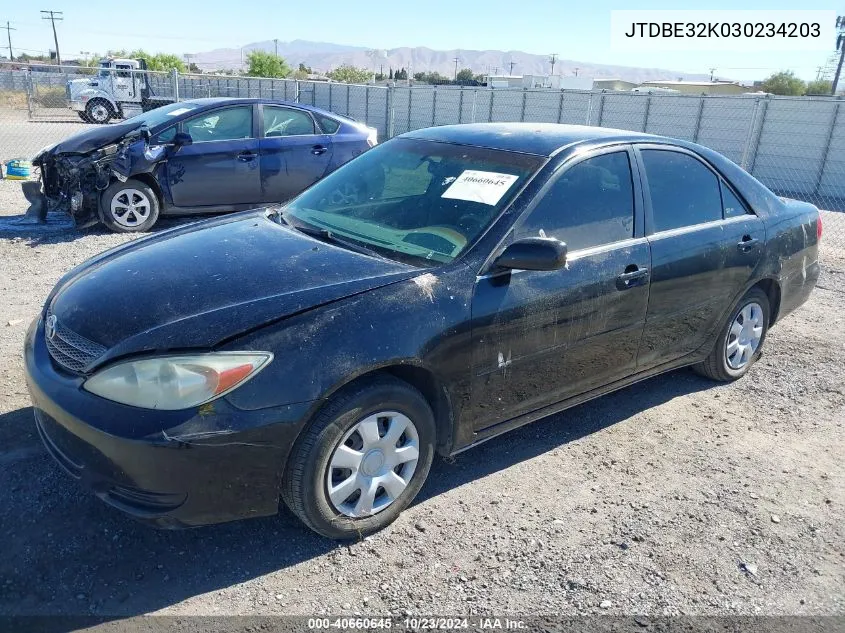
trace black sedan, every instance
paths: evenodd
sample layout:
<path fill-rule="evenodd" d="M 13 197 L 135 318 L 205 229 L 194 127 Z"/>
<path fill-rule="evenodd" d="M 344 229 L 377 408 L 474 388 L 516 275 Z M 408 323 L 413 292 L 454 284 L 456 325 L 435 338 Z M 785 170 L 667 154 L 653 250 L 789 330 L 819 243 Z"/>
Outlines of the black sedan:
<path fill-rule="evenodd" d="M 331 538 L 356 538 L 389 524 L 416 497 L 436 453 L 452 455 L 496 435 L 651 376 L 687 365 L 720 382 L 741 378 L 759 356 L 768 328 L 806 301 L 818 278 L 819 212 L 810 204 L 780 199 L 733 163 L 705 147 L 661 137 L 588 127 L 526 124 L 482 124 L 433 128 L 404 134 L 357 157 L 281 208 L 237 214 L 168 231 L 106 252 L 71 271 L 57 284 L 27 335 L 24 358 L 38 431 L 56 461 L 110 505 L 161 527 L 191 526 L 277 513 L 280 498 L 312 529 Z"/>

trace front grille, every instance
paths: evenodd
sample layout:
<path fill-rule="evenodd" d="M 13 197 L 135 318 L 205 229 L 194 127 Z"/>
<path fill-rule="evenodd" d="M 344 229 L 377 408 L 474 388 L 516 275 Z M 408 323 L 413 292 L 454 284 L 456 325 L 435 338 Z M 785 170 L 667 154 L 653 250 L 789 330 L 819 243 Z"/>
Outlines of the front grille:
<path fill-rule="evenodd" d="M 45 327 L 45 339 L 48 350 L 52 358 L 61 366 L 73 372 L 80 373 L 89 365 L 106 352 L 105 347 L 89 340 L 72 331 L 56 320 L 52 336 L 46 336 L 50 333 L 48 327 Z M 46 317 L 49 321 L 53 316 L 49 310 Z"/>

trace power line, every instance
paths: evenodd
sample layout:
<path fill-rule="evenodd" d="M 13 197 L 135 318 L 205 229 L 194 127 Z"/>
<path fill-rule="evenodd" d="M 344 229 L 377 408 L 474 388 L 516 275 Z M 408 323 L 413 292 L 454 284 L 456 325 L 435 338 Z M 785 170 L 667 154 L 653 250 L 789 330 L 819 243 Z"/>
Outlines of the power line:
<path fill-rule="evenodd" d="M 62 65 L 57 36 L 55 22 L 56 20 L 63 21 L 63 11 L 41 10 L 42 19 L 48 19 L 51 21 L 54 37 L 57 63 L 60 67 Z"/>
<path fill-rule="evenodd" d="M 6 26 L 1 28 L 5 28 L 7 31 L 8 42 L 9 56 L 9 61 L 14 61 L 13 51 L 12 47 L 11 36 L 10 34 L 12 30 L 18 30 L 10 26 L 10 22 L 7 20 Z"/>

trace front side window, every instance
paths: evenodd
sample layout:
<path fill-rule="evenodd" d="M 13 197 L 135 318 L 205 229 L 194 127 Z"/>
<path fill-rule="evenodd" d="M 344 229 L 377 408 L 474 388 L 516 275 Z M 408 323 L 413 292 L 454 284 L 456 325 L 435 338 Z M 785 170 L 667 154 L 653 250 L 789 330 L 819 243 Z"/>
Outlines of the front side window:
<path fill-rule="evenodd" d="M 263 105 L 264 137 L 276 137 L 310 135 L 315 133 L 313 119 L 306 113 L 296 109 Z"/>
<path fill-rule="evenodd" d="M 184 122 L 184 131 L 191 135 L 193 143 L 242 139 L 250 138 L 252 134 L 252 106 L 236 106 L 215 110 L 206 114 L 199 115 Z"/>
<path fill-rule="evenodd" d="M 722 219 L 722 205 L 718 177 L 700 161 L 687 154 L 673 151 L 648 149 L 640 151 L 645 167 L 652 207 L 654 231 L 658 232 Z"/>
<path fill-rule="evenodd" d="M 536 156 L 415 139 L 396 139 L 375 147 L 318 182 L 291 202 L 283 212 L 291 224 L 330 232 L 340 238 L 355 242 L 388 257 L 423 266 L 449 262 L 462 253 L 494 220 L 544 161 Z"/>
<path fill-rule="evenodd" d="M 634 224 L 634 202 L 631 170 L 627 151 L 619 151 L 598 156 L 584 160 L 565 170 L 546 192 L 535 208 L 528 215 L 515 231 L 515 238 L 534 236 L 554 237 L 566 243 L 570 251 L 621 241 L 632 237 Z"/>

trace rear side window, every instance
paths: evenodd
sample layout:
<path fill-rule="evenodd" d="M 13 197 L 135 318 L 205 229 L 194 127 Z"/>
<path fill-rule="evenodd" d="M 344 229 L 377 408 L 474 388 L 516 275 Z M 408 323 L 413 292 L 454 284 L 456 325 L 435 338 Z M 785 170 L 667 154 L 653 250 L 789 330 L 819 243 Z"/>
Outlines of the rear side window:
<path fill-rule="evenodd" d="M 645 167 L 652 207 L 654 231 L 658 232 L 722 219 L 722 203 L 719 180 L 716 175 L 699 161 L 688 154 L 664 150 L 642 150 L 641 153 Z"/>
<path fill-rule="evenodd" d="M 568 250 L 577 250 L 628 239 L 633 236 L 634 216 L 634 199 L 630 164 L 627 152 L 621 151 L 589 158 L 566 170 L 548 190 L 515 233 L 517 239 L 530 236 L 555 237 L 566 243 Z"/>
<path fill-rule="evenodd" d="M 329 134 L 333 134 L 340 128 L 340 123 L 337 121 L 328 117 L 317 114 L 316 116 L 320 127 L 324 133 Z"/>
<path fill-rule="evenodd" d="M 721 182 L 722 202 L 724 213 L 724 217 L 727 218 L 745 215 L 749 213 L 745 206 L 727 185 L 725 182 Z"/>
<path fill-rule="evenodd" d="M 311 135 L 315 133 L 313 120 L 308 114 L 302 111 L 289 108 L 263 105 L 264 136 L 268 138 L 275 137 Z"/>

